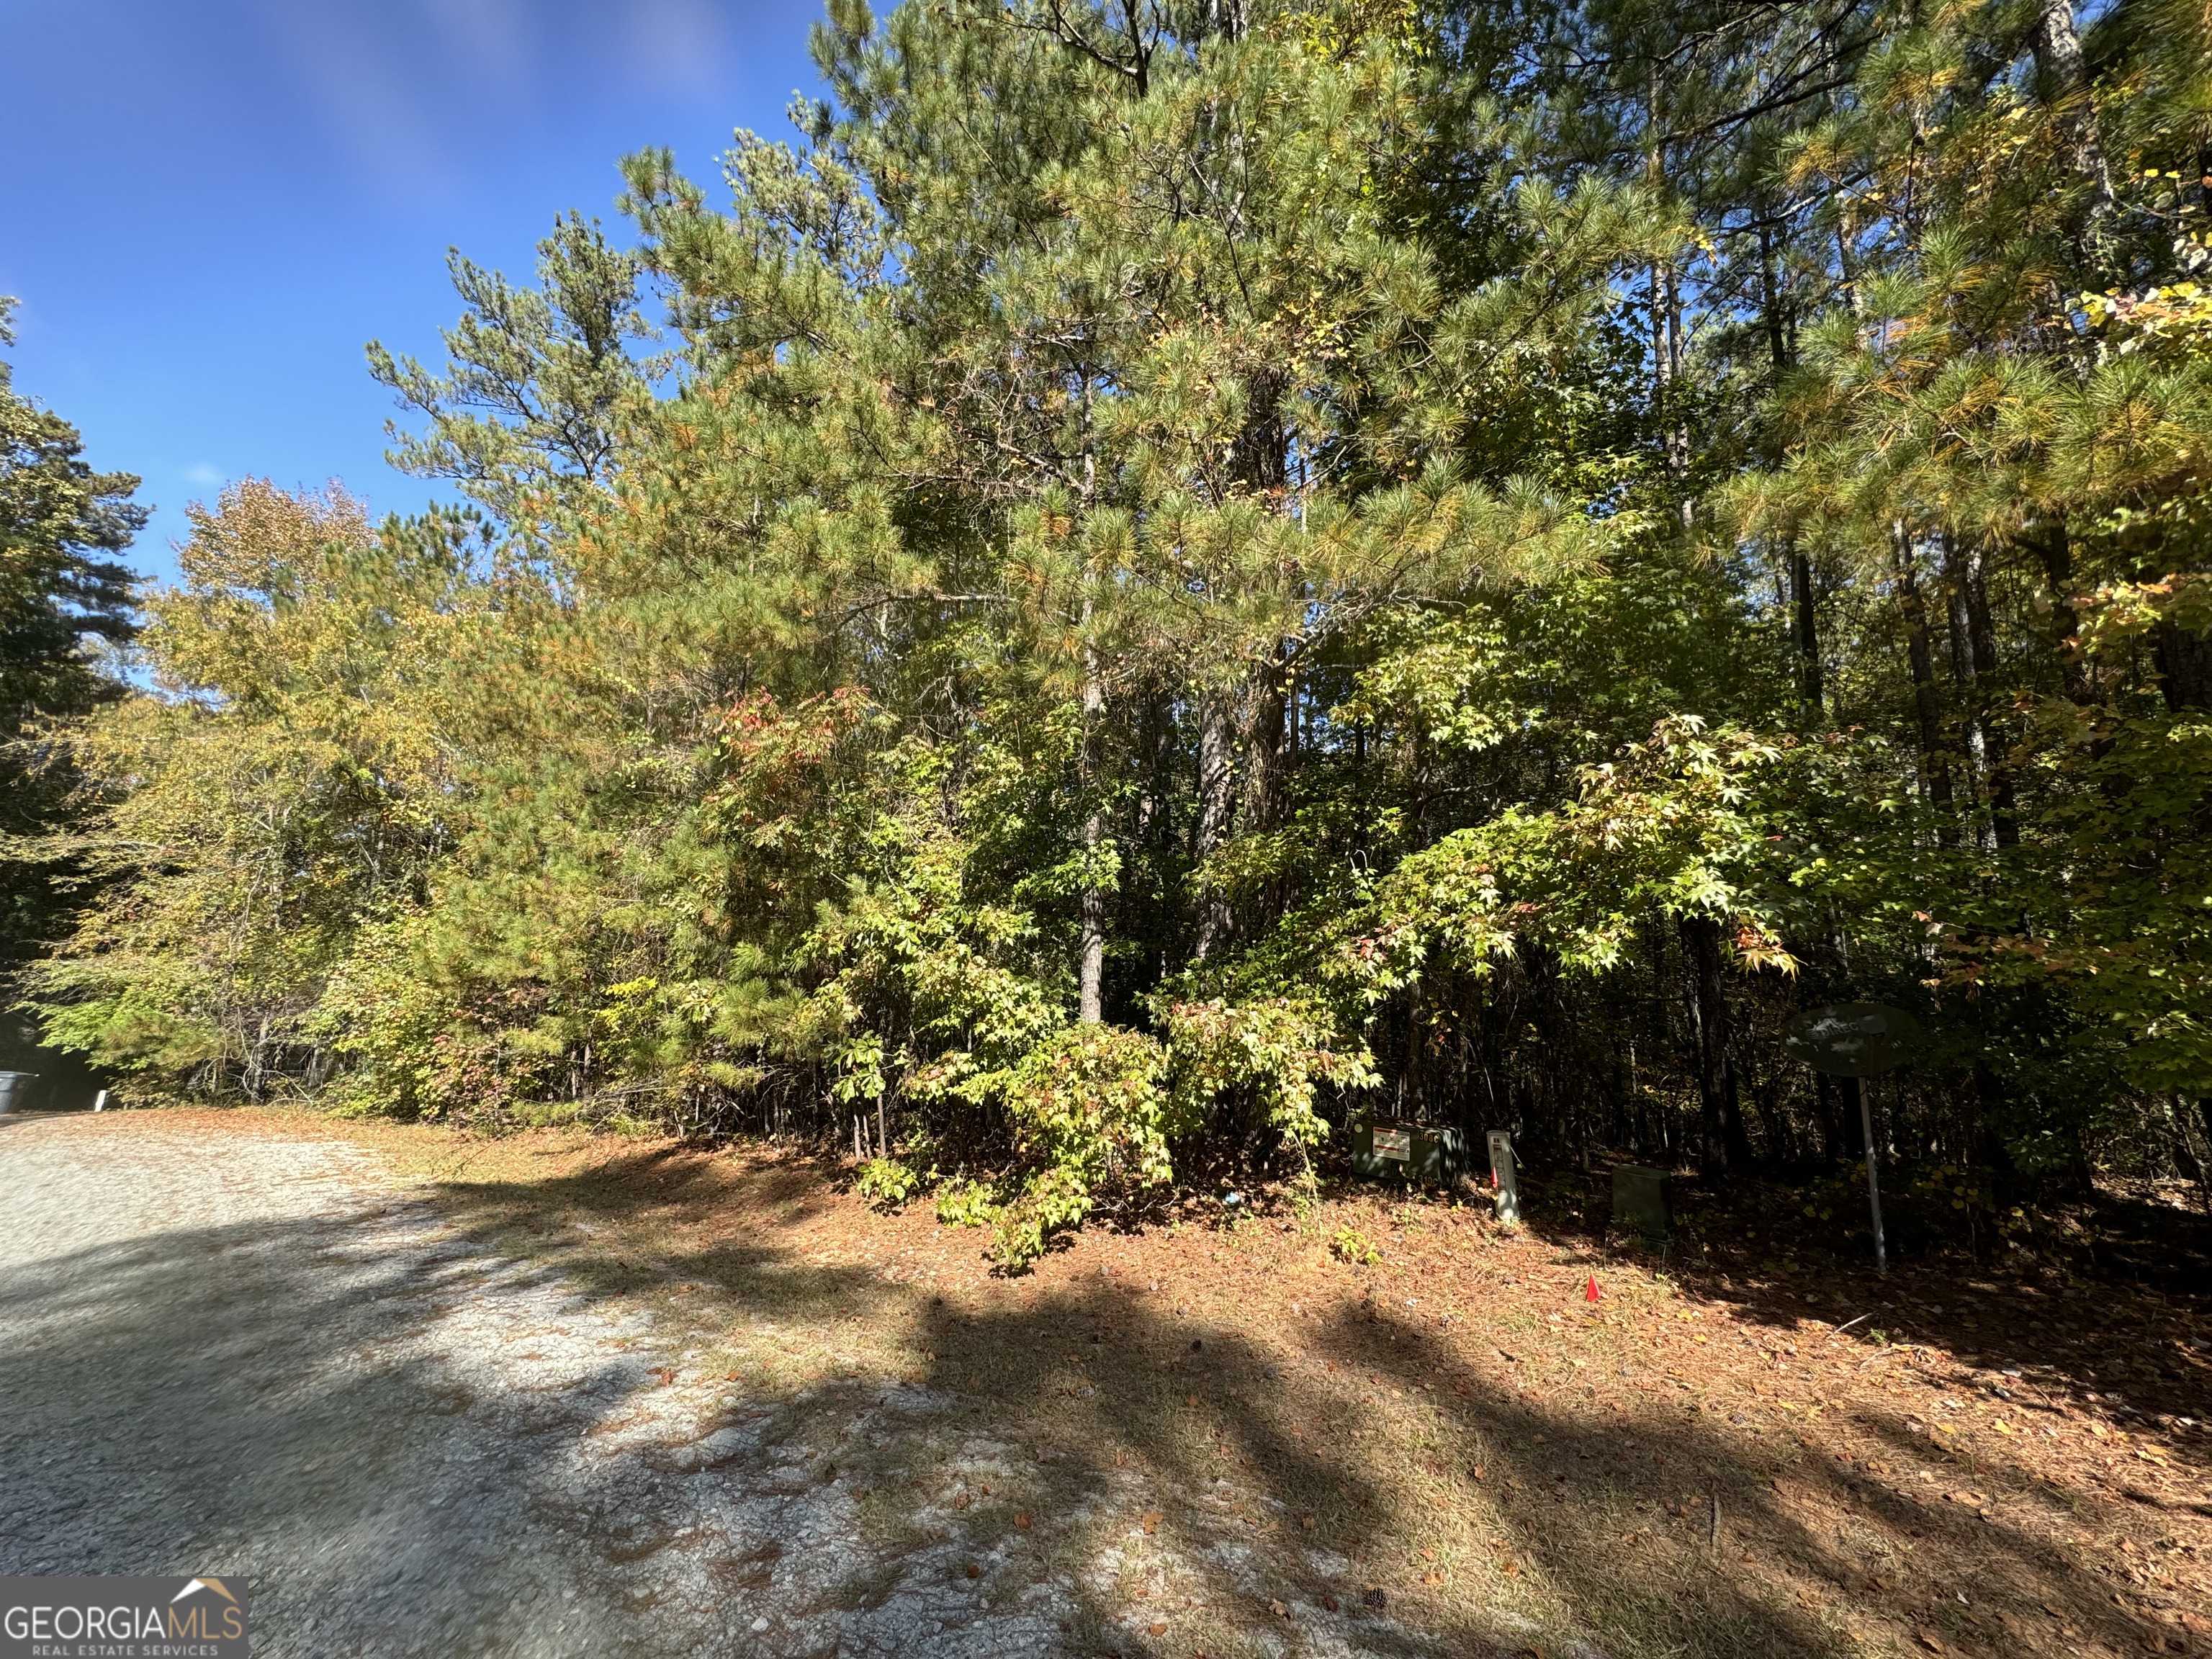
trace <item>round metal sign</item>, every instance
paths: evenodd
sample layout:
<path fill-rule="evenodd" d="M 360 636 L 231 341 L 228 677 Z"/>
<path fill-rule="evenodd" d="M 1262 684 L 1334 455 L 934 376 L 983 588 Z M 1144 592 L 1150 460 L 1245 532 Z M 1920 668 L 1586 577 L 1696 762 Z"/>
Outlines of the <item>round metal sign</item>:
<path fill-rule="evenodd" d="M 1900 1065 L 1920 1033 L 1919 1023 L 1903 1010 L 1879 1004 L 1858 1003 L 1826 1006 L 1806 1011 L 1790 1022 L 1784 1044 L 1794 1056 L 1831 1075 L 1862 1078 L 1881 1075 Z"/>

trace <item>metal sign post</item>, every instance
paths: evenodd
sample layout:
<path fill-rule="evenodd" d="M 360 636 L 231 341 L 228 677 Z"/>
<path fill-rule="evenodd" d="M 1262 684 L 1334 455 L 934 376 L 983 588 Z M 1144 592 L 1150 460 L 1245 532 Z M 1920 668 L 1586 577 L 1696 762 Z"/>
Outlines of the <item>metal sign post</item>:
<path fill-rule="evenodd" d="M 1863 1144 L 1866 1152 L 1868 1184 L 1875 1254 L 1878 1272 L 1887 1273 L 1886 1241 L 1879 1187 L 1878 1164 L 1869 1090 L 1864 1081 L 1854 1078 L 1854 1089 L 1858 1097 L 1863 1132 Z"/>
<path fill-rule="evenodd" d="M 1878 1171 L 1879 1153 L 1865 1079 L 1888 1073 L 1901 1064 L 1920 1030 L 1917 1021 L 1904 1011 L 1878 1004 L 1843 1004 L 1809 1009 L 1791 1022 L 1785 1044 L 1793 1054 L 1826 1073 L 1850 1079 L 1858 1098 L 1865 1154 L 1873 1237 L 1877 1270 L 1887 1273 L 1886 1237 L 1881 1206 Z"/>

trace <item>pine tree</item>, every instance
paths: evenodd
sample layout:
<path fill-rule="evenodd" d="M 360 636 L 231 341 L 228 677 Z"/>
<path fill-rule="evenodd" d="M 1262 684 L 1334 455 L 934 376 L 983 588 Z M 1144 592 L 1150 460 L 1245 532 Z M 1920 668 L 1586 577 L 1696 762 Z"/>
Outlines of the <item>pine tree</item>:
<path fill-rule="evenodd" d="M 131 573 L 119 558 L 145 520 L 145 509 L 131 502 L 138 481 L 127 474 L 95 472 L 83 459 L 77 429 L 15 392 L 10 365 L 0 359 L 0 838 L 30 838 L 58 833 L 70 822 L 67 801 L 74 781 L 55 734 L 58 724 L 84 716 L 121 694 L 121 686 L 100 656 L 102 649 L 126 644 L 134 635 Z M 0 860 L 0 983 L 63 927 L 70 908 L 71 863 L 58 848 L 54 856 Z M 12 301 L 0 295 L 0 348 L 13 344 Z"/>

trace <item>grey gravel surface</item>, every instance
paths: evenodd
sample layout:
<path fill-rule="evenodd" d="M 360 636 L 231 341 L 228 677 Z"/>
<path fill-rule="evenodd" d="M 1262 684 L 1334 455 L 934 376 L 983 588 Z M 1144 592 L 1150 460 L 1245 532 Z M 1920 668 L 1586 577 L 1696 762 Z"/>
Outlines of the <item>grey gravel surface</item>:
<path fill-rule="evenodd" d="M 177 1131 L 137 1113 L 125 1119 L 0 1118 L 0 1573 L 215 1573 L 252 1579 L 256 1653 L 268 1655 L 1025 1654 L 1061 1650 L 1073 1608 L 1049 1575 L 1008 1575 L 926 1524 L 872 1538 L 835 1449 L 939 1432 L 946 1401 L 921 1389 L 858 1388 L 761 1407 L 665 1381 L 684 1356 L 645 1311 L 585 1297 L 543 1268 L 475 1249 L 357 1150 L 310 1139 Z M 1006 1449 L 983 1441 L 957 1451 L 986 1468 Z"/>

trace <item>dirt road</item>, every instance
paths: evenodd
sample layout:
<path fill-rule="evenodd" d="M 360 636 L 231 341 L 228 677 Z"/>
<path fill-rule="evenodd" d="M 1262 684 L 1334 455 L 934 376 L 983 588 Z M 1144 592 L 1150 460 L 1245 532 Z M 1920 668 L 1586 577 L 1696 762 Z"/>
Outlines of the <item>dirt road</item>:
<path fill-rule="evenodd" d="M 270 1655 L 1024 1654 L 1063 1647 L 1075 1608 L 1048 1575 L 1018 1574 L 927 1528 L 872 1539 L 837 1449 L 933 1433 L 945 1402 L 927 1390 L 891 1386 L 766 1404 L 722 1393 L 682 1371 L 687 1354 L 643 1312 L 580 1295 L 548 1271 L 477 1249 L 347 1146 L 257 1132 L 212 1137 L 132 1116 L 0 1119 L 0 1573 L 219 1573 L 252 1579 L 256 1653 Z M 964 1447 L 968 1462 L 984 1470 L 1006 1450 L 987 1441 Z"/>

